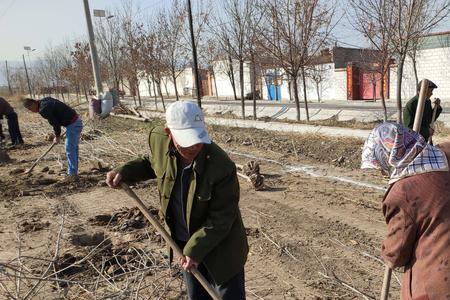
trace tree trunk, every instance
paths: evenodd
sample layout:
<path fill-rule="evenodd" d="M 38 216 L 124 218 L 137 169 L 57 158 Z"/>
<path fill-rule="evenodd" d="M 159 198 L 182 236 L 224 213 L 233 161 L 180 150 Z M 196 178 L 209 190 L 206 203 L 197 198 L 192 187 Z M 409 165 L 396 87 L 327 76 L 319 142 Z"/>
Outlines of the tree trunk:
<path fill-rule="evenodd" d="M 321 102 L 320 93 L 320 86 L 319 82 L 316 81 L 315 83 L 316 85 L 317 96 L 318 102 L 319 103 Z"/>
<path fill-rule="evenodd" d="M 417 61 L 415 57 L 415 53 L 414 55 L 412 55 L 411 59 L 412 59 L 414 75 L 415 76 L 416 90 L 416 92 L 419 88 L 419 82 L 417 68 Z"/>
<path fill-rule="evenodd" d="M 179 101 L 179 96 L 177 86 L 175 71 L 173 68 L 171 71 L 172 75 L 172 78 L 174 86 L 175 91 L 176 101 Z"/>
<path fill-rule="evenodd" d="M 401 92 L 402 80 L 404 63 L 405 59 L 405 55 L 402 55 L 399 62 L 397 72 L 397 89 L 396 93 L 397 111 L 397 121 L 398 123 L 402 123 L 402 111 Z"/>
<path fill-rule="evenodd" d="M 257 120 L 256 103 L 256 68 L 255 63 L 254 54 L 252 51 L 251 56 L 252 74 L 251 86 L 252 90 L 253 106 L 253 119 L 256 120 Z"/>
<path fill-rule="evenodd" d="M 292 76 L 293 86 L 293 90 L 296 107 L 296 112 L 297 112 L 296 116 L 296 120 L 299 121 L 300 121 L 300 103 L 299 99 L 298 90 L 297 76 Z"/>
<path fill-rule="evenodd" d="M 149 94 L 149 98 L 153 97 L 152 96 L 152 92 L 150 79 L 148 75 L 146 76 L 147 86 L 148 88 L 147 89 Z"/>
<path fill-rule="evenodd" d="M 163 95 L 161 88 L 161 81 L 160 79 L 158 83 L 157 81 L 158 91 L 161 98 L 161 101 L 163 106 L 163 110 L 165 113 L 166 109 Z"/>
<path fill-rule="evenodd" d="M 301 71 L 303 86 L 304 99 L 306 115 L 306 121 L 308 122 L 310 121 L 309 117 L 309 113 L 307 100 L 306 83 L 306 79 L 304 67 L 301 67 Z"/>
<path fill-rule="evenodd" d="M 240 87 L 241 101 L 242 119 L 246 120 L 245 119 L 245 105 L 244 86 L 244 72 L 243 67 L 244 69 L 244 63 L 241 59 L 239 62 L 239 71 Z"/>
<path fill-rule="evenodd" d="M 215 93 L 216 95 L 215 94 L 217 101 L 219 98 L 218 94 L 217 83 L 215 73 L 213 73 L 213 77 L 214 83 Z"/>
<path fill-rule="evenodd" d="M 83 89 L 85 97 L 87 102 L 89 103 L 89 100 L 86 86 L 84 85 L 83 84 Z"/>
<path fill-rule="evenodd" d="M 152 84 L 154 96 L 155 105 L 155 109 L 158 110 L 157 101 L 157 95 L 155 83 L 155 79 L 153 74 L 151 74 L 152 82 Z"/>
<path fill-rule="evenodd" d="M 136 80 L 135 82 L 136 90 L 138 98 L 139 106 L 142 107 L 142 103 L 140 93 L 139 84 L 139 80 Z"/>
<path fill-rule="evenodd" d="M 120 79 L 123 93 L 121 95 L 122 101 L 124 98 L 124 96 L 125 92 L 123 78 Z"/>
<path fill-rule="evenodd" d="M 234 96 L 234 100 L 236 100 L 238 99 L 237 96 L 235 80 L 234 75 L 234 69 L 231 55 L 228 55 L 229 67 L 230 72 L 230 76 L 229 76 L 233 91 Z"/>
<path fill-rule="evenodd" d="M 387 109 L 385 101 L 384 88 L 384 71 L 382 71 L 382 76 L 380 89 L 380 93 L 382 105 L 384 116 L 384 122 L 386 122 L 388 118 L 387 115 Z"/>
<path fill-rule="evenodd" d="M 289 101 L 292 102 L 292 80 L 291 76 L 289 76 L 288 81 L 288 89 L 289 97 Z"/>

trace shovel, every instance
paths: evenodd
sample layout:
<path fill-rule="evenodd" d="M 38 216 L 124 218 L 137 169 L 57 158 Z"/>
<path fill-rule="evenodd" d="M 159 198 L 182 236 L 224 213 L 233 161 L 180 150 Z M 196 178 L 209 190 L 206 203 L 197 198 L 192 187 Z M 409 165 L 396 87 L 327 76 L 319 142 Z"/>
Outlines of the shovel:
<path fill-rule="evenodd" d="M 40 161 L 41 160 L 50 152 L 57 143 L 53 142 L 47 150 L 34 162 L 30 168 L 26 170 L 24 174 L 27 174 L 31 173 L 34 168 Z M 63 138 L 66 133 L 64 132 L 60 137 Z"/>
<path fill-rule="evenodd" d="M 421 85 L 418 102 L 413 127 L 413 131 L 418 132 L 420 131 L 425 103 L 426 97 L 428 90 L 428 86 L 429 82 L 427 79 L 423 79 Z M 383 300 L 387 300 L 389 295 L 389 291 L 392 272 L 392 269 L 386 265 L 385 267 L 385 271 L 383 280 L 383 284 L 380 299 Z M 435 118 L 435 111 L 433 114 L 433 121 Z M 436 111 L 436 106 L 435 109 Z"/>
<path fill-rule="evenodd" d="M 140 199 L 132 190 L 128 185 L 124 183 L 120 183 L 121 188 L 124 190 L 127 195 L 133 199 L 142 213 L 161 235 L 166 242 L 173 249 L 175 256 L 180 257 L 184 255 L 178 245 L 175 243 L 169 234 L 165 229 L 158 221 L 149 211 L 144 204 Z M 195 267 L 190 271 L 205 289 L 211 297 L 215 300 L 220 300 L 222 299 L 216 290 L 212 288 L 212 287 L 202 274 Z"/>
<path fill-rule="evenodd" d="M 434 131 L 435 128 L 435 124 L 437 112 L 437 106 L 435 103 L 433 110 L 432 116 L 432 120 L 430 126 Z M 428 143 L 432 144 L 432 137 L 431 135 L 428 139 Z"/>

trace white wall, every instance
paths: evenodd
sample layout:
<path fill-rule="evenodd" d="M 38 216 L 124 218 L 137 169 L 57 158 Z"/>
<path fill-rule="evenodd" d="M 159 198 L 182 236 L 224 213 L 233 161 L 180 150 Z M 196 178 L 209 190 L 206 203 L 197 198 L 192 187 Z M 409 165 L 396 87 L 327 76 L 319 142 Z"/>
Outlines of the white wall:
<path fill-rule="evenodd" d="M 217 88 L 218 96 L 222 98 L 234 99 L 234 95 L 231 83 L 229 78 L 227 74 L 228 61 L 218 61 L 214 63 L 213 67 Z M 249 64 L 244 62 L 244 94 L 251 93 L 250 71 Z M 239 62 L 235 60 L 233 62 L 233 67 L 236 90 L 237 97 L 240 98 L 240 87 L 239 66 Z M 214 82 L 212 85 L 214 86 Z"/>
<path fill-rule="evenodd" d="M 177 87 L 179 96 L 184 96 L 183 92 L 184 88 L 189 88 L 189 95 L 193 95 L 192 94 L 193 81 L 192 68 L 189 67 L 184 69 L 177 78 Z M 169 93 L 169 97 L 175 97 L 175 87 L 172 80 L 171 76 L 166 76 L 162 78 L 161 91 L 164 97 L 167 97 L 166 88 L 168 93 Z M 139 89 L 141 96 L 150 96 L 148 90 L 148 84 L 145 78 L 140 81 Z M 153 86 L 151 88 L 151 95 L 153 95 Z M 153 82 L 150 79 L 150 84 L 153 85 Z"/>
<path fill-rule="evenodd" d="M 347 101 L 347 78 L 346 69 L 340 69 L 334 70 L 334 63 L 329 63 L 327 64 L 323 64 L 321 68 L 323 71 L 323 78 L 319 85 L 319 93 L 320 91 L 322 101 L 331 100 L 340 100 Z M 307 78 L 306 83 L 308 101 L 312 101 L 317 102 L 317 90 L 315 82 L 311 78 Z M 288 77 L 284 75 L 281 87 L 281 101 L 289 101 Z M 302 102 L 303 99 L 303 84 L 299 76 L 298 83 L 299 97 Z M 265 80 L 263 79 L 263 99 L 268 99 L 268 92 Z M 294 96 L 292 93 L 292 99 L 294 102 Z M 279 71 L 281 74 L 283 71 Z"/>
<path fill-rule="evenodd" d="M 450 101 L 450 47 L 443 47 L 445 48 L 440 48 L 420 50 L 417 57 L 417 68 L 419 80 L 426 78 L 434 82 L 439 87 L 434 90 L 433 97 L 438 97 L 445 101 Z M 402 99 L 406 101 L 416 94 L 415 79 L 411 60 L 408 57 L 405 62 L 402 86 Z M 397 72 L 397 68 L 395 67 L 390 70 L 390 99 L 396 99 Z"/>

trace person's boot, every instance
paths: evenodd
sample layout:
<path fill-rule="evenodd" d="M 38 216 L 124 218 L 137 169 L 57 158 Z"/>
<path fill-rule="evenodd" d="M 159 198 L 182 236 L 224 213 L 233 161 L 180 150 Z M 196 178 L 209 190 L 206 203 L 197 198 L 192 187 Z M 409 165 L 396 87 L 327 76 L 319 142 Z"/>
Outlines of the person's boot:
<path fill-rule="evenodd" d="M 79 176 L 76 174 L 68 174 L 70 175 L 66 175 L 62 180 L 62 182 L 67 183 L 75 183 L 79 181 Z"/>

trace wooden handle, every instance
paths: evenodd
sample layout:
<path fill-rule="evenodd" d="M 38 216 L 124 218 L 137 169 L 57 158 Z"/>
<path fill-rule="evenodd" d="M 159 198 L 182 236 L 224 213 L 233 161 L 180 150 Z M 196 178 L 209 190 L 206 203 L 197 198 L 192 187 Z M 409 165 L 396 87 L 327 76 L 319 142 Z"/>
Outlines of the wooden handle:
<path fill-rule="evenodd" d="M 150 212 L 144 204 L 140 199 L 128 185 L 122 182 L 120 185 L 127 195 L 133 199 L 142 213 L 161 235 L 166 242 L 173 250 L 176 257 L 184 256 L 181 250 L 179 247 L 174 241 L 169 234 L 165 229 L 159 222 Z M 192 268 L 191 272 L 194 276 L 200 283 L 214 300 L 220 300 L 222 299 L 216 290 L 212 288 L 212 287 L 202 274 L 196 268 Z"/>
<path fill-rule="evenodd" d="M 39 157 L 25 173 L 25 174 L 29 174 L 40 161 L 43 158 L 50 152 L 57 143 L 53 142 L 47 150 Z M 62 137 L 67 133 L 65 132 L 60 136 Z"/>
<path fill-rule="evenodd" d="M 433 110 L 432 118 L 430 126 L 430 129 L 431 127 L 434 131 L 436 117 L 437 113 L 437 104 L 435 104 Z M 431 135 L 428 139 L 428 143 L 431 143 L 432 141 L 432 137 Z"/>
<path fill-rule="evenodd" d="M 380 300 L 387 300 L 389 295 L 390 281 L 391 281 L 392 269 L 387 266 L 386 265 L 384 276 L 382 289 L 381 293 Z"/>
<path fill-rule="evenodd" d="M 413 128 L 413 131 L 418 132 L 420 132 L 421 125 L 422 121 L 425 102 L 428 90 L 428 87 L 429 83 L 427 79 L 423 79 L 421 85 L 418 102 L 416 110 Z"/>

